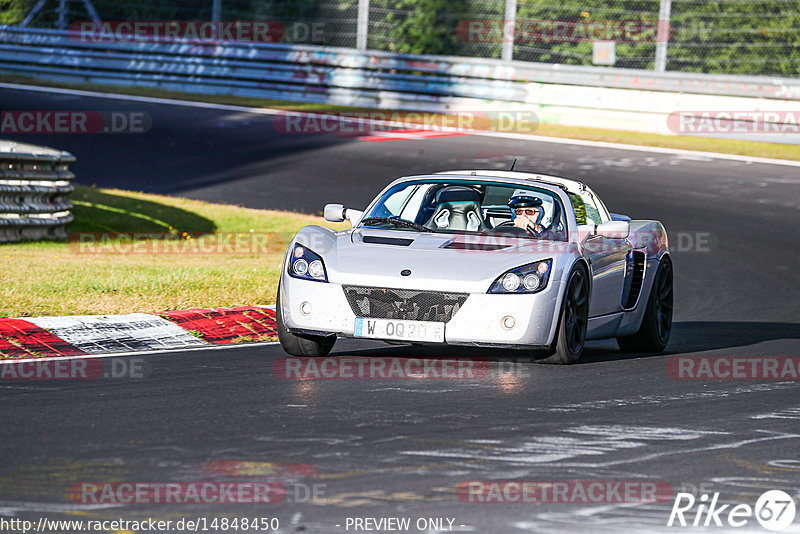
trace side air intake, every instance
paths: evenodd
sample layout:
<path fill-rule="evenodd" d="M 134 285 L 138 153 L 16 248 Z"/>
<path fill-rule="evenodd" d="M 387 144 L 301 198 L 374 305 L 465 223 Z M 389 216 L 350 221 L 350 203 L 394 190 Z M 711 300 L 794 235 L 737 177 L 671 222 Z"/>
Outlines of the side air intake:
<path fill-rule="evenodd" d="M 622 303 L 625 309 L 632 309 L 636 304 L 639 298 L 643 284 L 646 255 L 644 251 L 635 250 L 630 253 L 626 259 L 626 277 Z"/>

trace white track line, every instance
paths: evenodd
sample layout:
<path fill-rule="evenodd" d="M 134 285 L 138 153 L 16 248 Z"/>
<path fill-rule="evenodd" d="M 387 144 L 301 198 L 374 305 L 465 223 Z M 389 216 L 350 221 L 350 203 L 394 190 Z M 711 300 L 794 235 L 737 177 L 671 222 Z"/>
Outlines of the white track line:
<path fill-rule="evenodd" d="M 744 162 L 800 167 L 800 161 L 787 160 L 711 152 L 645 146 L 532 135 L 500 132 L 476 131 L 468 134 L 482 136 L 529 141 L 613 149 L 677 155 L 683 155 Z M 242 112 L 272 116 L 287 113 L 287 111 L 268 108 L 259 108 L 193 101 L 108 93 L 9 83 L 0 83 L 0 88 L 34 91 L 39 92 L 114 99 L 118 100 L 219 110 Z M 410 126 L 400 123 L 362 119 L 366 122 L 382 126 Z M 323 113 L 291 112 L 303 116 L 315 115 L 320 117 L 327 116 Z M 439 131 L 460 131 L 455 128 L 440 127 Z M 335 116 L 344 120 L 348 118 Z M 389 110 L 375 110 L 376 112 Z"/>
<path fill-rule="evenodd" d="M 117 353 L 144 350 L 159 350 L 197 346 L 204 346 L 206 343 L 175 323 L 157 315 L 140 313 L 119 315 L 67 316 L 38 317 L 25 319 L 86 353 Z"/>

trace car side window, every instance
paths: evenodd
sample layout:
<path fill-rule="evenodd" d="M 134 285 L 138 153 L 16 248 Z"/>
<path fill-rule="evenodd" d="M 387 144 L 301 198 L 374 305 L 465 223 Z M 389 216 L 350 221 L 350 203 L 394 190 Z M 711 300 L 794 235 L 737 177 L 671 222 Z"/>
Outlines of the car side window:
<path fill-rule="evenodd" d="M 576 220 L 577 225 L 582 225 L 587 224 L 586 208 L 582 198 L 580 195 L 570 193 L 568 196 L 572 205 Z"/>
<path fill-rule="evenodd" d="M 587 192 L 583 192 L 581 196 L 583 198 L 586 210 L 586 215 L 588 220 L 592 223 L 598 225 L 603 222 L 600 213 L 599 207 L 598 207 L 594 197 L 591 193 Z"/>
<path fill-rule="evenodd" d="M 594 197 L 591 193 L 585 191 L 580 194 L 568 194 L 574 210 L 577 224 L 593 224 L 598 225 L 603 223 L 599 208 Z"/>

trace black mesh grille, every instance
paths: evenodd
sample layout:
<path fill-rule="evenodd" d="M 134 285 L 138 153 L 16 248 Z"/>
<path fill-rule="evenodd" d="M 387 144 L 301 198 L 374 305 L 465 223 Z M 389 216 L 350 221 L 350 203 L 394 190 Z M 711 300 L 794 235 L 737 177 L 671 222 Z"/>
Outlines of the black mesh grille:
<path fill-rule="evenodd" d="M 628 265 L 625 269 L 632 273 L 628 280 L 629 286 L 625 293 L 627 296 L 623 301 L 625 309 L 630 309 L 635 306 L 642 288 L 644 271 L 646 256 L 645 252 L 636 250 L 627 257 Z"/>
<path fill-rule="evenodd" d="M 410 320 L 448 322 L 460 308 L 468 297 L 467 293 L 452 293 L 425 291 L 349 286 L 344 286 L 345 295 L 354 313 L 360 317 Z"/>

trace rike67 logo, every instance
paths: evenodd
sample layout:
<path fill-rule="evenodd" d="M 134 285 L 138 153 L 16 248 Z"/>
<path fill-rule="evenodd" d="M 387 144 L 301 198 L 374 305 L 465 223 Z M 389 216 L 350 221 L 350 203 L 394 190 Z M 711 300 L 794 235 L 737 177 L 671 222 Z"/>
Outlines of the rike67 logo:
<path fill-rule="evenodd" d="M 784 491 L 776 490 L 765 491 L 758 499 L 754 507 L 747 504 L 740 504 L 734 505 L 728 504 L 718 505 L 719 493 L 715 492 L 709 501 L 709 494 L 703 494 L 698 500 L 692 493 L 677 493 L 667 525 L 667 526 L 720 527 L 742 527 L 750 524 L 753 517 L 764 528 L 771 531 L 781 531 L 791 525 L 794 520 L 796 511 L 795 504 L 791 496 Z"/>

